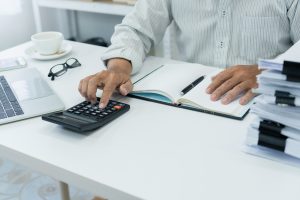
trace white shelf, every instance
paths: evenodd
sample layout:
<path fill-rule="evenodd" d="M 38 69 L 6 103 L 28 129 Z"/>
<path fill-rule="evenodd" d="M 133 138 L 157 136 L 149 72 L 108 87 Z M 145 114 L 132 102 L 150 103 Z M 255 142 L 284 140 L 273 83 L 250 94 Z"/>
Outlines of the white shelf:
<path fill-rule="evenodd" d="M 94 2 L 87 2 L 79 0 L 37 0 L 37 2 L 38 6 L 43 7 L 53 8 L 71 10 L 89 12 L 99 13 L 123 16 L 127 15 L 131 10 L 132 12 L 133 6 L 129 5 L 106 2 L 98 2 L 100 1 Z"/>

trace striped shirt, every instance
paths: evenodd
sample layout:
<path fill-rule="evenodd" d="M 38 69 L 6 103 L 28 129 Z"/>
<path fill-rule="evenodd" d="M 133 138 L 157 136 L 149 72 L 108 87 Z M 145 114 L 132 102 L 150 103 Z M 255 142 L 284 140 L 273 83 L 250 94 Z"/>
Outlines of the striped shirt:
<path fill-rule="evenodd" d="M 112 44 L 102 57 L 102 61 L 117 57 L 125 58 L 131 61 L 133 66 L 133 73 L 137 72 L 142 65 L 143 61 L 153 45 L 157 44 L 161 41 L 168 26 L 172 23 L 174 26 L 174 43 L 178 50 L 181 60 L 222 68 L 235 65 L 257 64 L 258 58 L 272 58 L 284 52 L 296 42 L 300 39 L 300 4 L 298 0 L 138 0 L 133 11 L 124 18 L 121 24 L 117 25 L 111 40 Z"/>

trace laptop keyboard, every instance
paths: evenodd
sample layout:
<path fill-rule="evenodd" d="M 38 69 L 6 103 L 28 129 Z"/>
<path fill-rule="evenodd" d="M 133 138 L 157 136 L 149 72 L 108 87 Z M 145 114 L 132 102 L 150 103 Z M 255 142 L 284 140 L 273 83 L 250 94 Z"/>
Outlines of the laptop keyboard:
<path fill-rule="evenodd" d="M 15 116 L 24 114 L 24 113 L 11 89 L 4 76 L 0 76 L 0 119 L 2 119 Z"/>

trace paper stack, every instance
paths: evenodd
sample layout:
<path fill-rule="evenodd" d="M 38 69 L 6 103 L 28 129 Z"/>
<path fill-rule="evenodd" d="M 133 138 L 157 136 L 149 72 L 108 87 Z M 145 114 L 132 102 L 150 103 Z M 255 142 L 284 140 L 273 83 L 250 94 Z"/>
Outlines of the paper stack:
<path fill-rule="evenodd" d="M 286 52 L 273 60 L 259 60 L 259 67 L 264 70 L 258 77 L 259 88 L 253 90 L 255 93 L 262 94 L 255 99 L 255 103 L 251 108 L 251 112 L 256 117 L 248 129 L 246 143 L 248 147 L 254 148 L 258 151 L 253 151 L 249 153 L 259 154 L 262 153 L 261 156 L 267 157 L 278 160 L 278 158 L 286 160 L 291 163 L 292 162 L 300 166 L 300 52 L 300 41 Z"/>

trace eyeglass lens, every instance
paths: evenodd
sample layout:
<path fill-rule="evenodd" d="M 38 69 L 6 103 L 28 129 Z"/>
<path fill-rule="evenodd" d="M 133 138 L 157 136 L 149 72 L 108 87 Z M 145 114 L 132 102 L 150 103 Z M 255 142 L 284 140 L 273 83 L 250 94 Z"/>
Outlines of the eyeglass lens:
<path fill-rule="evenodd" d="M 71 58 L 66 61 L 67 67 L 72 68 L 76 67 L 81 66 L 81 65 L 78 60 L 74 58 Z"/>
<path fill-rule="evenodd" d="M 51 69 L 51 70 L 54 75 L 55 73 L 55 76 L 60 76 L 66 72 L 67 71 L 66 67 L 62 64 L 60 64 L 55 66 Z"/>

